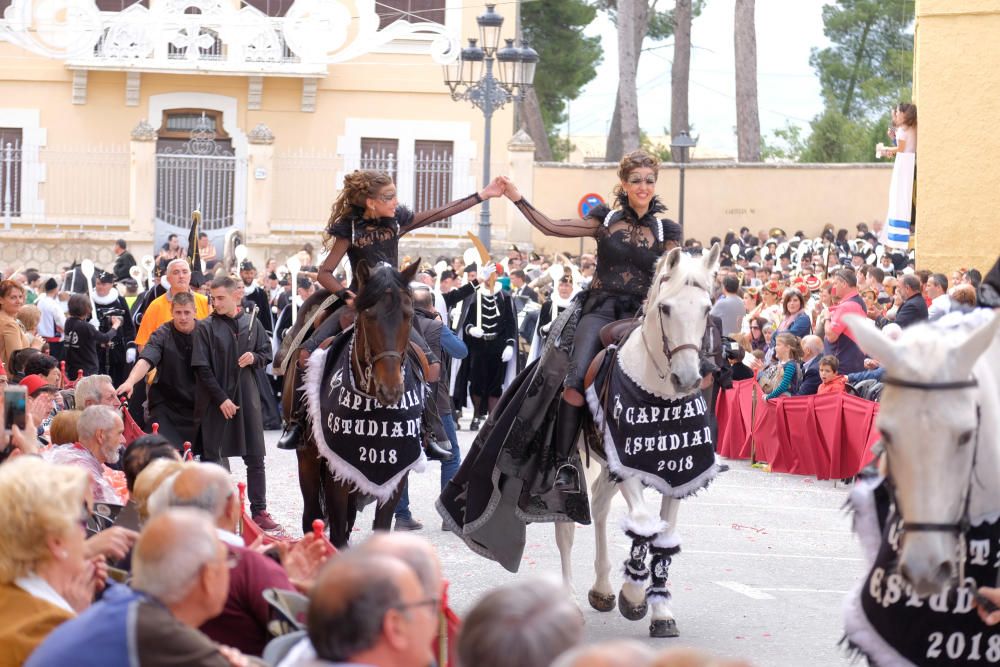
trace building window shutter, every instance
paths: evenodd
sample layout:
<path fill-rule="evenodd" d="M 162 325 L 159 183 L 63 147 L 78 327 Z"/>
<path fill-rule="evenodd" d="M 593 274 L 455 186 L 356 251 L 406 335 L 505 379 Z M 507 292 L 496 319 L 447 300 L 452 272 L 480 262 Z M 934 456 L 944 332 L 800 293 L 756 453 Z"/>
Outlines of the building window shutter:
<path fill-rule="evenodd" d="M 417 140 L 414 145 L 414 177 L 415 187 L 413 206 L 415 211 L 423 211 L 442 206 L 452 200 L 453 158 L 453 142 L 445 141 L 425 141 Z M 450 218 L 433 224 L 437 227 L 449 227 Z"/>
<path fill-rule="evenodd" d="M 361 169 L 386 172 L 394 182 L 397 182 L 398 164 L 398 140 L 385 138 L 361 138 L 361 158 L 360 165 Z"/>
<path fill-rule="evenodd" d="M 23 133 L 20 128 L 0 128 L 0 221 L 5 217 L 21 217 L 21 192 L 23 151 L 22 147 Z"/>

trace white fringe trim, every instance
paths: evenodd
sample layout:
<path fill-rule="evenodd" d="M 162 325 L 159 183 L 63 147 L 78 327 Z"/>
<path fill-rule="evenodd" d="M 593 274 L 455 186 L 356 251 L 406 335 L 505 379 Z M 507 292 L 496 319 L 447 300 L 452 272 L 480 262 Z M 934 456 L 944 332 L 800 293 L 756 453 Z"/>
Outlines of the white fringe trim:
<path fill-rule="evenodd" d="M 870 566 L 874 563 L 881 545 L 881 536 L 875 503 L 874 494 L 875 489 L 881 484 L 884 478 L 880 477 L 875 477 L 870 479 L 859 478 L 849 493 L 847 502 L 854 513 L 853 528 L 862 546 L 866 559 L 866 563 Z"/>
<path fill-rule="evenodd" d="M 621 529 L 648 538 L 656 536 L 668 528 L 668 523 L 658 517 L 648 516 L 641 516 L 625 515 L 621 521 Z"/>
<path fill-rule="evenodd" d="M 878 667 L 917 667 L 913 663 L 901 655 L 878 634 L 865 615 L 861 603 L 862 590 L 867 582 L 867 574 L 845 599 L 842 610 L 846 638 Z"/>
<path fill-rule="evenodd" d="M 605 444 L 604 449 L 606 455 L 608 469 L 615 475 L 622 479 L 635 478 L 664 495 L 677 499 L 682 499 L 696 493 L 710 484 L 718 474 L 719 468 L 714 462 L 702 473 L 688 482 L 678 486 L 672 486 L 659 476 L 636 469 L 624 466 L 619 459 L 617 450 L 606 423 L 600 400 L 593 385 L 586 389 L 586 398 L 596 426 L 602 430 Z"/>
<path fill-rule="evenodd" d="M 422 449 L 417 459 L 382 485 L 377 485 L 367 479 L 363 473 L 342 458 L 326 443 L 322 429 L 323 417 L 320 406 L 326 359 L 328 353 L 328 349 L 317 349 L 309 357 L 303 384 L 303 389 L 307 399 L 308 415 L 314 439 L 320 455 L 326 462 L 328 468 L 336 481 L 349 483 L 352 492 L 358 491 L 373 496 L 381 507 L 391 499 L 397 487 L 410 471 L 423 472 L 426 467 L 426 458 Z M 345 377 L 344 382 L 350 381 Z"/>
<path fill-rule="evenodd" d="M 651 543 L 652 547 L 664 549 L 672 549 L 681 547 L 681 538 L 679 532 L 675 529 L 669 527 L 656 536 Z"/>

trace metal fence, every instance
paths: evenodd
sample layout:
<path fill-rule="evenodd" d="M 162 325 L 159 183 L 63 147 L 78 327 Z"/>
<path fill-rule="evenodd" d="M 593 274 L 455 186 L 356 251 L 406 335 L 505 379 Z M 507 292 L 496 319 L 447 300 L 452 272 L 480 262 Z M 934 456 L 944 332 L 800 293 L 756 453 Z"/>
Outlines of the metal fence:
<path fill-rule="evenodd" d="M 345 174 L 356 168 L 384 171 L 394 178 L 400 203 L 416 211 L 424 211 L 447 203 L 462 193 L 455 194 L 453 186 L 456 170 L 470 171 L 473 164 L 458 165 L 449 151 L 417 150 L 412 159 L 401 159 L 391 151 L 380 149 L 353 156 L 345 156 L 315 151 L 301 150 L 276 154 L 274 162 L 274 202 L 271 230 L 280 233 L 314 233 L 325 226 L 335 199 L 339 192 Z M 464 213 L 421 229 L 418 234 L 449 237 L 460 236 L 475 228 L 474 212 Z"/>
<path fill-rule="evenodd" d="M 89 230 L 127 229 L 129 225 L 129 178 L 130 158 L 128 146 L 112 145 L 36 148 L 8 144 L 0 148 L 0 221 L 5 229 L 26 229 L 31 230 L 57 229 Z"/>

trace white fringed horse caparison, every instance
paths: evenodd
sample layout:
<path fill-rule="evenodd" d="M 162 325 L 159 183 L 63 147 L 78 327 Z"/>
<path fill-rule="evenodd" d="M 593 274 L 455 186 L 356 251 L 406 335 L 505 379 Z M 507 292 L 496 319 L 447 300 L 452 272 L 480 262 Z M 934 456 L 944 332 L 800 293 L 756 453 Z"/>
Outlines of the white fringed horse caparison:
<path fill-rule="evenodd" d="M 668 601 L 667 576 L 672 557 L 681 550 L 676 520 L 680 500 L 709 484 L 718 471 L 711 453 L 708 465 L 696 472 L 689 483 L 671 487 L 655 476 L 655 470 L 648 473 L 624 467 L 615 452 L 615 446 L 604 437 L 605 458 L 600 460 L 600 473 L 591 484 L 591 507 L 596 535 L 595 582 L 588 595 L 590 604 L 599 611 L 611 611 L 617 599 L 609 577 L 611 569 L 606 532 L 611 500 L 620 490 L 630 510 L 622 525 L 633 544 L 625 564 L 625 579 L 617 600 L 619 610 L 629 620 L 640 620 L 652 608 L 651 637 L 677 637 L 677 626 Z M 701 415 L 706 407 L 700 393 L 702 378 L 700 370 L 702 345 L 711 304 L 710 291 L 718 265 L 720 250 L 718 244 L 701 257 L 692 257 L 674 248 L 658 261 L 641 325 L 632 331 L 621 344 L 608 374 L 621 373 L 651 397 L 667 402 L 693 397 Z M 556 537 L 560 552 L 564 581 L 572 588 L 571 557 L 574 523 L 556 523 Z M 599 432 L 603 434 L 604 415 L 597 389 L 591 386 L 586 393 Z M 644 482 L 662 494 L 658 509 L 647 504 L 643 496 Z M 714 449 L 710 437 L 705 444 Z"/>

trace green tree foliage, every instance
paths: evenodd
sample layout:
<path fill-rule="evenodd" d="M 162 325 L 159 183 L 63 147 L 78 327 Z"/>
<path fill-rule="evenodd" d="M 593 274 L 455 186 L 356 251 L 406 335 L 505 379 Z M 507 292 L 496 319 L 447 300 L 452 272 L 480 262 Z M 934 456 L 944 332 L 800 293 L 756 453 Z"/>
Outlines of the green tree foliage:
<path fill-rule="evenodd" d="M 602 60 L 603 52 L 599 37 L 585 37 L 583 31 L 596 17 L 597 9 L 585 0 L 545 0 L 541 2 L 524 3 L 521 8 L 521 20 L 523 35 L 539 53 L 540 62 L 534 82 L 542 117 L 555 159 L 562 159 L 568 147 L 567 143 L 558 141 L 557 127 L 566 121 L 566 102 L 577 98 L 584 86 L 596 76 L 596 67 Z"/>
<path fill-rule="evenodd" d="M 910 30 L 914 19 L 914 0 L 838 0 L 823 8 L 824 32 L 831 42 L 829 48 L 813 50 L 810 62 L 819 76 L 826 109 L 811 122 L 812 132 L 801 154 L 801 160 L 814 162 L 875 161 L 875 144 L 884 141 L 889 109 L 898 102 L 910 100 L 912 83 L 913 36 Z"/>
<path fill-rule="evenodd" d="M 794 162 L 801 161 L 806 145 L 803 135 L 803 128 L 787 121 L 785 126 L 774 131 L 771 137 L 761 137 L 761 160 L 769 162 Z"/>

